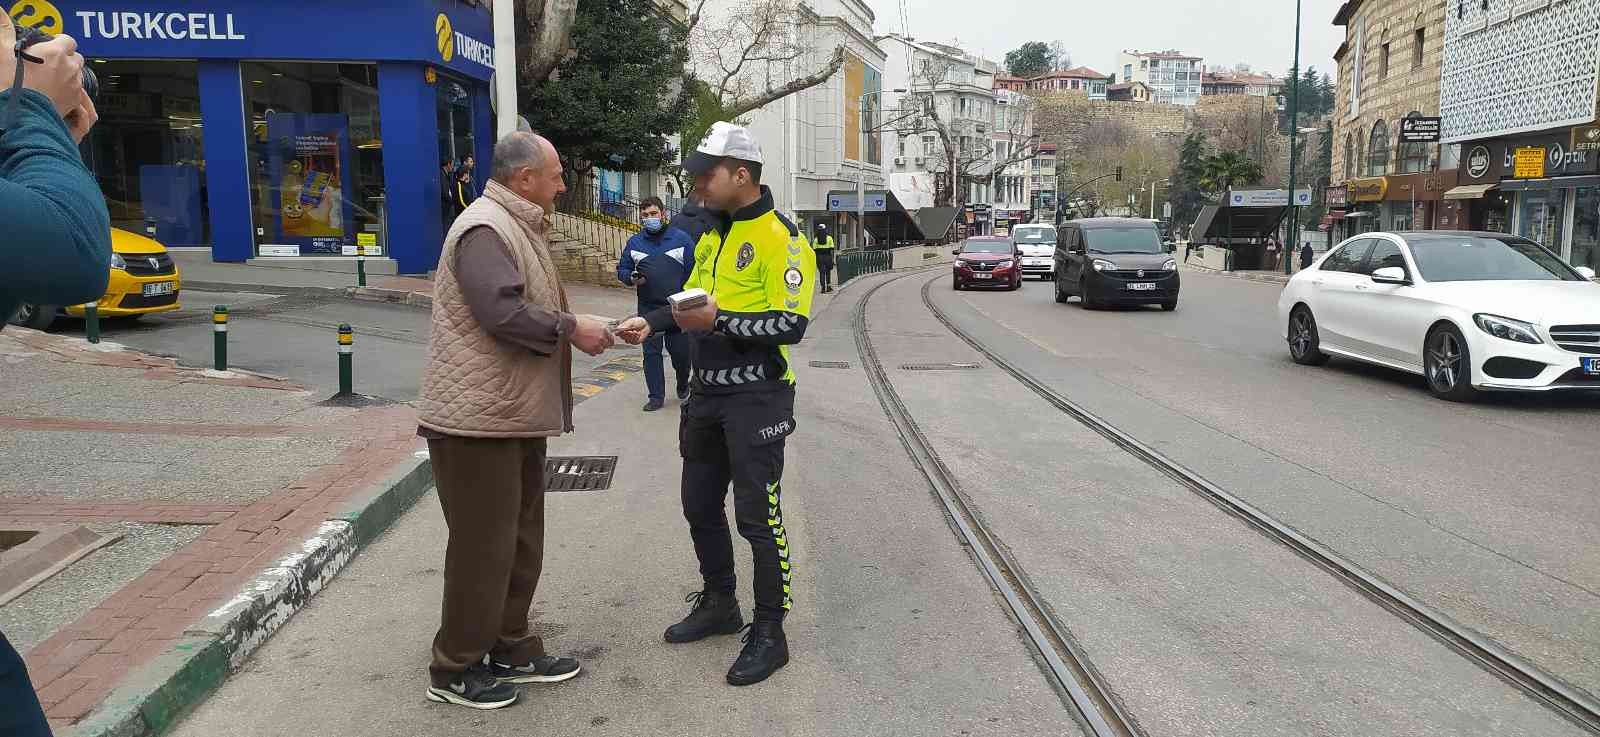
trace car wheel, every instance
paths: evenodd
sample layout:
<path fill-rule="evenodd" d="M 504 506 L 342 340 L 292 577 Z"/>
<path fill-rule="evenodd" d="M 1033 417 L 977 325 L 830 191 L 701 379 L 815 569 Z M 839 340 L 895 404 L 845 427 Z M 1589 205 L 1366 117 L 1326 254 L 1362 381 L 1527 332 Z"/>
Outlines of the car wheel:
<path fill-rule="evenodd" d="M 1445 325 L 1430 333 L 1425 344 L 1424 360 L 1425 376 L 1429 390 L 1435 397 L 1449 401 L 1463 402 L 1473 399 L 1477 393 L 1472 384 L 1472 363 L 1466 340 L 1459 330 L 1452 325 Z"/>
<path fill-rule="evenodd" d="M 1292 311 L 1289 322 L 1289 345 L 1292 359 L 1297 363 L 1303 365 L 1319 366 L 1327 363 L 1329 359 L 1328 355 L 1320 351 L 1320 341 L 1316 321 L 1310 310 L 1301 305 Z"/>
<path fill-rule="evenodd" d="M 47 330 L 56 323 L 57 315 L 57 308 L 49 305 L 39 305 L 23 304 L 11 319 L 11 324 L 42 331 Z"/>
<path fill-rule="evenodd" d="M 1008 291 L 1015 291 L 1020 289 L 1022 285 L 1022 279 L 1020 275 L 1013 277 L 1012 283 L 1008 286 Z"/>
<path fill-rule="evenodd" d="M 1171 312 L 1176 310 L 1179 302 L 1175 299 L 1161 303 L 1161 308 L 1165 311 Z"/>
<path fill-rule="evenodd" d="M 1054 299 L 1056 303 L 1066 304 L 1069 300 L 1069 296 L 1063 290 L 1063 285 L 1060 280 L 1052 278 L 1052 287 L 1054 294 Z"/>
<path fill-rule="evenodd" d="M 954 291 L 962 291 L 962 285 L 959 278 L 954 278 L 952 283 Z"/>
<path fill-rule="evenodd" d="M 1096 303 L 1090 299 L 1087 284 L 1086 277 L 1081 277 L 1078 286 L 1078 292 L 1081 307 L 1085 309 L 1095 309 Z"/>

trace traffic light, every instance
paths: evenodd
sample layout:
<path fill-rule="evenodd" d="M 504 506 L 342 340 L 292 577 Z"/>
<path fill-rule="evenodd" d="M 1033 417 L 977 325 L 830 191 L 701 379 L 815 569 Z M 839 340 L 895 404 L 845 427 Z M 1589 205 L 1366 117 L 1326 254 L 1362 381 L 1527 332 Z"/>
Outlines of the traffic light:
<path fill-rule="evenodd" d="M 1120 182 L 1123 178 L 1123 167 L 1119 166 L 1115 170 L 1115 180 Z"/>

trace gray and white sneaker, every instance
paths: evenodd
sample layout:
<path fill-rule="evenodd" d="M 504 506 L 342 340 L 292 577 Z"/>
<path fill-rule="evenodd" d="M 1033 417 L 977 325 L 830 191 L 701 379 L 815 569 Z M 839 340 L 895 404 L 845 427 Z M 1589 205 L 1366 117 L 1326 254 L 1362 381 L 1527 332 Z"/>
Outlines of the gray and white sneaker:
<path fill-rule="evenodd" d="M 425 695 L 430 701 L 453 704 L 479 710 L 490 710 L 503 708 L 514 704 L 518 698 L 517 690 L 509 684 L 500 681 L 483 665 L 475 665 L 458 675 L 445 686 L 430 685 Z"/>
<path fill-rule="evenodd" d="M 551 656 L 536 657 L 529 663 L 513 665 L 503 663 L 490 659 L 488 664 L 489 672 L 502 684 L 556 683 L 568 680 L 577 676 L 581 670 L 579 662 L 575 659 Z"/>

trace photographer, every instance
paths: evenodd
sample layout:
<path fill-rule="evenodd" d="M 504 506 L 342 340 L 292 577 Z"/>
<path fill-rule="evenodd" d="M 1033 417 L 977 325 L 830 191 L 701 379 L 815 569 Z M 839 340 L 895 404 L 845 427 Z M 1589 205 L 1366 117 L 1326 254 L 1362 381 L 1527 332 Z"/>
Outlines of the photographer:
<path fill-rule="evenodd" d="M 62 305 L 80 304 L 100 299 L 107 286 L 111 253 L 109 215 L 100 189 L 76 148 L 98 119 L 92 99 L 84 85 L 83 60 L 72 37 L 60 36 L 31 45 L 22 53 L 38 61 L 25 60 L 14 53 L 17 31 L 8 15 L 0 18 L 0 135 L 0 222 L 6 222 L 7 236 L 0 240 L 0 260 L 7 264 L 9 278 L 0 287 L 0 315 L 8 319 L 22 303 Z M 20 89 L 16 84 L 20 67 Z"/>
<path fill-rule="evenodd" d="M 76 148 L 98 118 L 84 81 L 83 61 L 72 38 L 61 36 L 34 44 L 17 53 L 17 31 L 8 15 L 0 15 L 0 167 L 0 220 L 6 223 L 7 233 L 0 241 L 0 257 L 7 265 L 8 277 L 0 288 L 0 317 L 10 318 L 20 303 L 73 304 L 97 300 L 107 287 L 111 249 L 109 215 L 100 191 Z M 0 736 L 47 737 L 51 733 L 23 662 L 13 645 L 0 633 L 0 726 Z"/>

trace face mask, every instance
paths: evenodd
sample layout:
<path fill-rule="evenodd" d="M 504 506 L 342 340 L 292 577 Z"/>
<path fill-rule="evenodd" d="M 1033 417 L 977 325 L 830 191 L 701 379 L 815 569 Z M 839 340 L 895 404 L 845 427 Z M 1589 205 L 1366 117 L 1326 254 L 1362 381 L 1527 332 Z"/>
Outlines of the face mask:
<path fill-rule="evenodd" d="M 662 228 L 662 219 L 658 217 L 647 217 L 642 220 L 642 226 L 647 232 L 652 233 L 659 232 Z"/>

